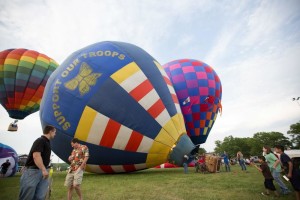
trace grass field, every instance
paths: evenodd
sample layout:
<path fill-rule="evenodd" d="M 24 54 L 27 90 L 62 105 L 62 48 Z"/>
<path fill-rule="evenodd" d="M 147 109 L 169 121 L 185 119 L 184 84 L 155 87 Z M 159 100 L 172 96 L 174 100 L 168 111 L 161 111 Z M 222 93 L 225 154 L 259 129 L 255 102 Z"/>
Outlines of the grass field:
<path fill-rule="evenodd" d="M 247 167 L 247 172 L 241 171 L 240 167 L 235 165 L 230 173 L 225 173 L 223 167 L 220 173 L 209 174 L 195 173 L 194 168 L 189 168 L 189 174 L 183 174 L 183 168 L 163 169 L 150 169 L 127 174 L 100 175 L 88 173 L 84 173 L 84 178 L 82 186 L 83 196 L 85 200 L 133 200 L 137 199 L 144 200 L 158 200 L 162 199 L 167 200 L 189 200 L 193 199 L 214 200 L 246 200 L 275 199 L 271 197 L 262 196 L 260 192 L 264 191 L 263 180 L 262 174 L 252 167 Z M 11 200 L 18 199 L 20 174 L 16 174 L 15 177 L 0 179 L 0 199 Z M 56 200 L 67 199 L 67 190 L 63 185 L 66 174 L 65 172 L 53 172 L 53 183 L 51 199 Z M 289 195 L 281 196 L 280 199 L 285 200 L 289 200 L 294 199 L 294 193 Z M 74 194 L 73 199 L 78 199 L 77 195 Z M 291 190 L 291 185 L 287 183 L 288 186 Z M 276 188 L 279 189 L 277 184 L 275 183 Z"/>

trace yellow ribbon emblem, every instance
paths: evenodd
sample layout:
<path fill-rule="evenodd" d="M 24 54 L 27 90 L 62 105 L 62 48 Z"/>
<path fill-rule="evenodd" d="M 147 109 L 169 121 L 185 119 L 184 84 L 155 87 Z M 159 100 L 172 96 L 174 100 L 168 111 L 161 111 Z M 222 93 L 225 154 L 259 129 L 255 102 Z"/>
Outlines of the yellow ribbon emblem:
<path fill-rule="evenodd" d="M 65 87 L 70 90 L 74 91 L 79 85 L 79 91 L 81 95 L 82 96 L 89 92 L 90 90 L 90 86 L 94 86 L 96 84 L 97 80 L 102 74 L 100 73 L 92 73 L 92 69 L 87 63 L 83 62 L 81 65 L 79 73 L 76 77 L 64 84 Z"/>

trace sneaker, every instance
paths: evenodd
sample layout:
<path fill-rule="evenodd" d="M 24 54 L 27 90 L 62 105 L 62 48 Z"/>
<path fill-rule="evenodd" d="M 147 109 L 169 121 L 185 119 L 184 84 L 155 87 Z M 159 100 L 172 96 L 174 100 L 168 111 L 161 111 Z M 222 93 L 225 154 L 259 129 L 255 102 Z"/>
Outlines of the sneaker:
<path fill-rule="evenodd" d="M 270 194 L 262 192 L 261 194 L 264 196 L 268 196 Z"/>

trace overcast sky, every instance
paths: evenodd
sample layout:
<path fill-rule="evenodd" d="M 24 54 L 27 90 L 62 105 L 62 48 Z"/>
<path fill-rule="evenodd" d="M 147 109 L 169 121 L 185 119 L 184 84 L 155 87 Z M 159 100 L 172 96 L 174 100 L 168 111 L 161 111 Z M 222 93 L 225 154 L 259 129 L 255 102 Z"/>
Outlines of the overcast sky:
<path fill-rule="evenodd" d="M 45 54 L 61 63 L 72 53 L 77 50 L 94 43 L 104 41 L 121 41 L 134 44 L 144 49 L 163 65 L 175 59 L 188 58 L 200 60 L 212 66 L 221 79 L 223 90 L 222 102 L 223 108 L 223 115 L 218 117 L 206 142 L 202 147 L 211 152 L 215 146 L 214 142 L 230 135 L 237 137 L 252 137 L 254 133 L 265 131 L 277 131 L 285 134 L 291 125 L 300 121 L 300 106 L 292 98 L 300 96 L 300 0 L 294 0 L 256 0 L 243 1 L 185 0 L 169 0 L 165 1 L 155 0 L 75 0 L 71 1 L 53 0 L 29 0 L 25 1 L 7 0 L 0 0 L 0 51 L 10 48 L 25 48 L 35 50 Z M 19 122 L 19 132 L 7 132 L 7 125 L 12 121 L 2 106 L 0 112 L 0 142 L 13 147 L 19 154 L 28 153 L 33 141 L 42 134 L 38 111 Z M 55 157 L 54 162 L 59 158 Z"/>

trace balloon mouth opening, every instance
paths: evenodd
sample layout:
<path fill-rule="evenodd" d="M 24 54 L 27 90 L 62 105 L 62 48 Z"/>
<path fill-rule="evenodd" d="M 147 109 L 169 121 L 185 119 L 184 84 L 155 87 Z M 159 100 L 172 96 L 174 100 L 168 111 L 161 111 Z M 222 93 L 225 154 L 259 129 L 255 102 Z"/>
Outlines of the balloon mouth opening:
<path fill-rule="evenodd" d="M 176 144 L 174 144 L 169 155 L 169 162 L 178 166 L 182 166 L 183 164 L 183 159 L 185 155 L 187 155 L 189 156 L 195 147 L 195 146 L 192 142 L 188 136 L 188 135 L 185 134 L 181 136 Z"/>
<path fill-rule="evenodd" d="M 10 118 L 22 120 L 23 119 L 30 114 L 32 113 L 24 111 L 10 109 L 6 111 L 10 114 L 9 115 Z"/>

